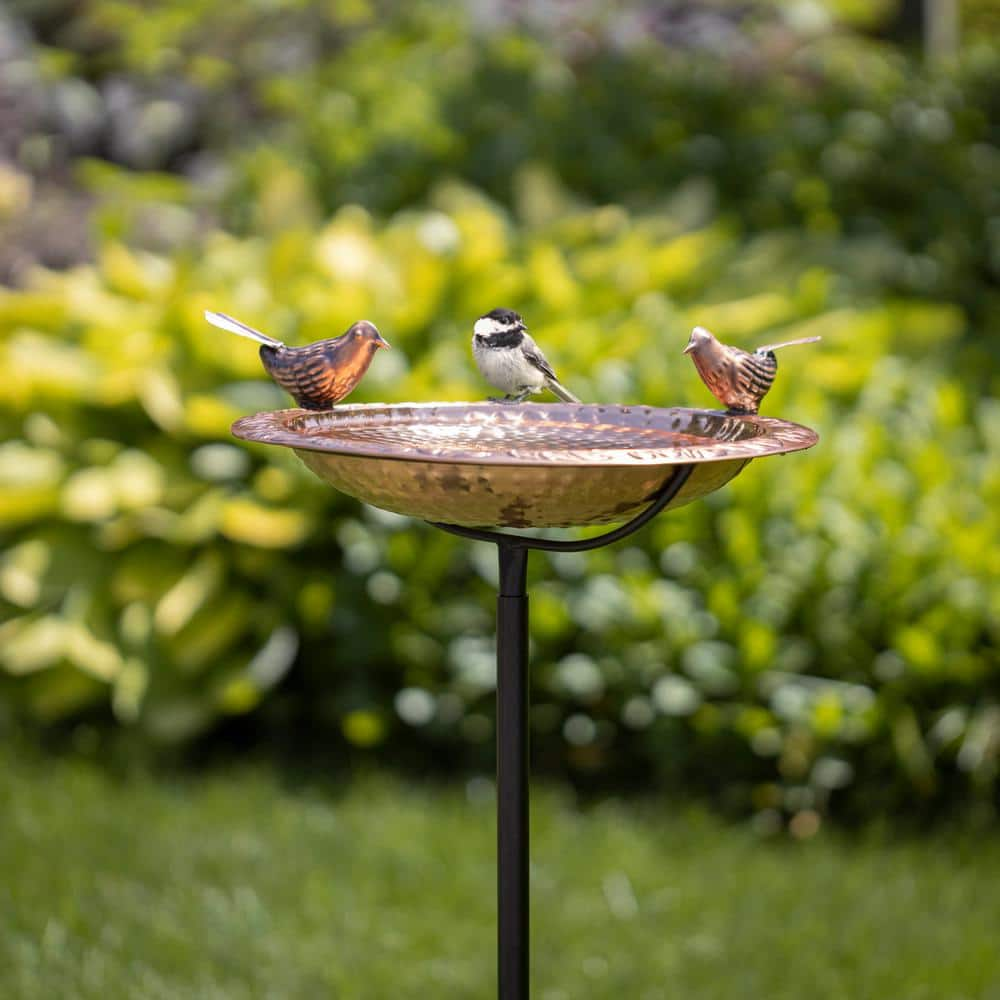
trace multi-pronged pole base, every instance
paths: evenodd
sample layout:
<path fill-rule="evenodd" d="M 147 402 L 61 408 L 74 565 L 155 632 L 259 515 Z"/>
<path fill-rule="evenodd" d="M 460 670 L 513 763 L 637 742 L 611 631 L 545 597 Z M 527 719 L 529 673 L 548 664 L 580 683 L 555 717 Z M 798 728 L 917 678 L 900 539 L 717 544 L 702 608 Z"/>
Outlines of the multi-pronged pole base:
<path fill-rule="evenodd" d="M 618 541 L 648 523 L 675 498 L 693 471 L 693 465 L 679 465 L 644 512 L 618 528 L 594 538 L 565 541 L 506 534 L 501 532 L 436 523 L 436 527 L 464 537 L 496 543 L 499 551 L 499 585 L 497 607 L 497 776 L 498 1000 L 527 1000 L 529 993 L 529 757 L 528 600 L 526 583 L 527 557 L 529 549 L 566 552 L 587 551 Z"/>

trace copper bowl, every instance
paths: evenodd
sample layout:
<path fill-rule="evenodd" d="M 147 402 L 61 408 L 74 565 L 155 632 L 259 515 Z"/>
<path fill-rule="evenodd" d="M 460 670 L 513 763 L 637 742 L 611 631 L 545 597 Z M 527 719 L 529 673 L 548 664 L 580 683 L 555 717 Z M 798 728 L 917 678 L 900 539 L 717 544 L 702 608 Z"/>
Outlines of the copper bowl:
<path fill-rule="evenodd" d="M 683 408 L 584 404 L 409 403 L 344 405 L 323 413 L 296 409 L 260 413 L 235 422 L 232 433 L 246 440 L 291 447 L 311 470 L 340 491 L 387 510 L 431 521 L 478 527 L 566 527 L 622 521 L 640 512 L 667 482 L 678 465 L 695 464 L 694 472 L 669 507 L 678 507 L 714 491 L 732 479 L 752 458 L 804 449 L 816 444 L 817 433 L 800 425 L 771 418 Z"/>

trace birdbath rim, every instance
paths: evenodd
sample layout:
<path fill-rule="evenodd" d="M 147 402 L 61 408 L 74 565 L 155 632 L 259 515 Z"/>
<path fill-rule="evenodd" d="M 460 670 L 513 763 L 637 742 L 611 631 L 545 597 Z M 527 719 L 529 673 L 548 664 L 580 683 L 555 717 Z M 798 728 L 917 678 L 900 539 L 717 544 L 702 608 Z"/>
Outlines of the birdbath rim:
<path fill-rule="evenodd" d="M 322 411 L 294 408 L 261 412 L 235 420 L 231 433 L 242 440 L 290 447 L 299 452 L 314 452 L 383 460 L 499 466 L 656 466 L 744 460 L 807 449 L 818 443 L 818 433 L 803 425 L 777 418 L 687 407 L 656 407 L 643 404 L 569 403 L 526 403 L 506 405 L 489 402 L 347 403 Z"/>

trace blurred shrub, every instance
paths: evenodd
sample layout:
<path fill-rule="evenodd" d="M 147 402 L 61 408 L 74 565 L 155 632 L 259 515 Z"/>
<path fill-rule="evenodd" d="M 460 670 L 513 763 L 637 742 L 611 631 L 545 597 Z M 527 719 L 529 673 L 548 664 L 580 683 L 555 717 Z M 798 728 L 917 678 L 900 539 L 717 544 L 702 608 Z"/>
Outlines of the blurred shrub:
<path fill-rule="evenodd" d="M 955 67 L 930 73 L 888 46 L 837 31 L 835 16 L 879 22 L 892 4 L 627 4 L 600 14 L 587 5 L 440 2 L 316 4 L 292 0 L 234 7 L 219 0 L 179 0 L 144 6 L 113 0 L 83 5 L 39 0 L 21 5 L 22 21 L 0 26 L 17 58 L 0 59 L 0 82 L 11 89 L 30 121 L 7 127 L 9 156 L 27 170 L 86 154 L 141 169 L 178 170 L 197 182 L 200 200 L 220 209 L 227 227 L 249 232 L 284 223 L 289 167 L 302 186 L 299 208 L 320 217 L 349 202 L 386 214 L 426 198 L 443 176 L 460 177 L 533 222 L 539 208 L 520 183 L 524 170 L 543 163 L 574 196 L 599 203 L 656 206 L 680 184 L 697 178 L 704 197 L 750 234 L 793 225 L 833 238 L 840 234 L 892 244 L 878 282 L 900 294 L 957 301 L 983 325 L 1000 321 L 998 215 L 1000 49 L 977 34 Z M 185 225 L 175 203 L 160 226 L 120 218 L 120 201 L 88 171 L 77 178 L 109 207 L 104 221 L 154 250 L 192 240 L 198 232 L 196 205 Z M 29 26 L 44 47 L 30 45 Z"/>
<path fill-rule="evenodd" d="M 680 349 L 696 321 L 737 344 L 822 332 L 823 347 L 788 356 L 765 409 L 817 426 L 823 443 L 810 455 L 758 464 L 710 500 L 663 518 L 623 549 L 533 560 L 533 740 L 540 767 L 643 781 L 699 782 L 768 822 L 809 809 L 923 807 L 995 796 L 1000 758 L 998 534 L 997 279 L 1000 268 L 997 48 L 978 41 L 951 70 L 928 74 L 895 52 L 802 19 L 803 4 L 711 8 L 639 4 L 601 19 L 555 7 L 477 6 L 493 15 L 469 24 L 464 4 L 313 4 L 290 0 L 236 8 L 205 0 L 143 5 L 34 0 L 0 22 L 0 274 L 24 287 L 0 293 L 0 531 L 0 688 L 18 713 L 48 725 L 112 719 L 151 744 L 185 745 L 228 720 L 252 720 L 295 734 L 334 734 L 351 746 L 480 765 L 490 761 L 494 553 L 359 505 L 320 486 L 290 455 L 234 443 L 227 428 L 238 415 L 288 402 L 261 374 L 254 349 L 204 325 L 203 308 L 225 309 L 292 341 L 309 342 L 368 315 L 392 340 L 352 399 L 458 399 L 484 396 L 467 353 L 470 320 L 494 304 L 520 307 L 565 380 L 586 399 L 712 405 Z M 83 265 L 57 274 L 33 269 L 34 261 Z"/>
<path fill-rule="evenodd" d="M 688 228 L 683 209 L 633 215 L 621 207 L 569 208 L 548 222 L 520 228 L 506 211 L 469 188 L 445 183 L 422 210 L 404 210 L 380 224 L 360 207 L 345 207 L 320 228 L 245 239 L 213 234 L 203 256 L 166 258 L 105 241 L 96 264 L 60 274 L 38 272 L 29 288 L 0 294 L 0 422 L 0 519 L 6 539 L 0 574 L 2 690 L 19 712 L 49 724 L 109 714 L 156 743 L 184 743 L 228 719 L 252 714 L 299 734 L 335 733 L 357 748 L 414 748 L 455 761 L 485 762 L 492 753 L 494 551 L 356 504 L 318 484 L 288 453 L 233 442 L 228 424 L 243 413 L 283 405 L 282 395 L 261 377 L 254 348 L 205 326 L 203 308 L 225 309 L 295 342 L 316 339 L 366 314 L 387 332 L 398 349 L 379 358 L 353 399 L 421 400 L 482 397 L 467 349 L 470 319 L 500 301 L 519 306 L 565 379 L 585 398 L 665 404 L 711 404 L 680 349 L 695 319 L 739 344 L 821 331 L 824 346 L 787 357 L 766 409 L 818 426 L 823 443 L 807 456 L 761 462 L 709 500 L 663 518 L 626 547 L 533 559 L 533 732 L 540 766 L 665 781 L 697 781 L 769 816 L 843 803 L 877 808 L 994 793 L 1000 759 L 998 538 L 1000 407 L 968 393 L 953 372 L 966 320 L 952 304 L 900 299 L 866 300 L 839 261 L 858 252 L 850 241 L 793 233 L 737 242 L 726 223 Z M 532 179 L 565 200 L 553 177 Z"/>

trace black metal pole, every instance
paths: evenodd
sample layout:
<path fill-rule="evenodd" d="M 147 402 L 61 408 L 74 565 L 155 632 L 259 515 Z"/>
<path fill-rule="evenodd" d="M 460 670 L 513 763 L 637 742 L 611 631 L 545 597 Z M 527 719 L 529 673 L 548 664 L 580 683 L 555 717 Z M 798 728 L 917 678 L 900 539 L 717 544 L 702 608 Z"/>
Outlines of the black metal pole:
<path fill-rule="evenodd" d="M 528 600 L 526 586 L 527 548 L 498 542 L 500 581 L 497 603 L 497 807 L 498 993 L 500 1000 L 527 1000 L 529 992 L 529 765 Z"/>

